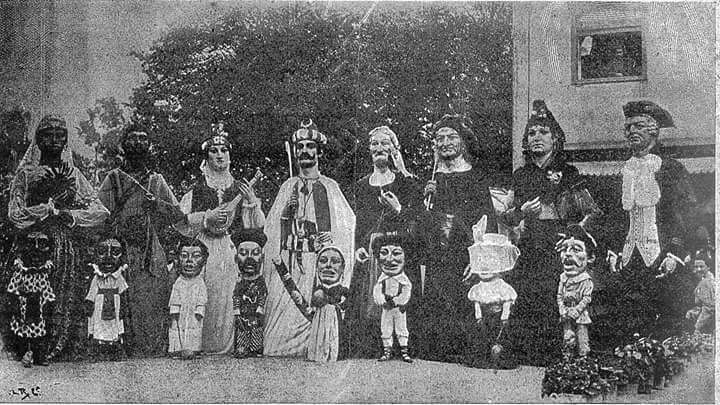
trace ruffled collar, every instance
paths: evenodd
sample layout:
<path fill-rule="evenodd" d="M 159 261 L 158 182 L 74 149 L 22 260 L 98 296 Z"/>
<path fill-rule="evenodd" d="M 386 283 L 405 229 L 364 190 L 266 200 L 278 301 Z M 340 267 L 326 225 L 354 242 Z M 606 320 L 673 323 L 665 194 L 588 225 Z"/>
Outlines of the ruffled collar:
<path fill-rule="evenodd" d="M 655 175 L 659 170 L 663 160 L 658 156 L 649 152 L 648 154 L 642 157 L 631 157 L 625 164 L 622 171 L 623 180 L 622 189 L 622 202 L 624 210 L 629 211 L 635 206 L 642 208 L 655 206 L 659 202 L 660 196 L 660 190 Z"/>
<path fill-rule="evenodd" d="M 115 279 L 118 279 L 121 275 L 122 272 L 128 268 L 128 264 L 124 264 L 118 268 L 115 272 L 109 273 L 103 273 L 96 264 L 92 263 L 90 265 L 93 269 L 93 273 L 99 277 L 102 278 L 106 278 L 111 277 Z"/>

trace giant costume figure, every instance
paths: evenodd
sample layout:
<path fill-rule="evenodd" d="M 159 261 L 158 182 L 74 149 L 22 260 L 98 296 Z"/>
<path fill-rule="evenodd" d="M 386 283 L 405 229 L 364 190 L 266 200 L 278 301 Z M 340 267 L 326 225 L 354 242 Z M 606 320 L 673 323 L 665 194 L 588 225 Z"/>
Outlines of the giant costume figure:
<path fill-rule="evenodd" d="M 685 310 L 692 305 L 692 292 L 693 284 L 691 271 L 683 268 L 683 259 L 687 250 L 685 243 L 691 236 L 697 225 L 696 199 L 687 170 L 677 160 L 659 155 L 660 147 L 658 137 L 660 128 L 674 127 L 674 123 L 669 113 L 651 101 L 636 101 L 624 104 L 625 133 L 632 155 L 622 169 L 622 189 L 620 193 L 625 224 L 626 234 L 624 240 L 608 236 L 608 245 L 614 248 L 609 254 L 612 267 L 619 271 L 612 278 L 607 289 L 609 295 L 618 292 L 617 299 L 609 296 L 603 297 L 612 304 L 608 319 L 621 316 L 626 320 L 613 329 L 615 333 L 651 333 L 654 329 L 655 335 L 672 333 L 679 324 Z M 621 252 L 620 258 L 616 252 Z"/>
<path fill-rule="evenodd" d="M 544 365 L 560 354 L 561 340 L 560 326 L 556 315 L 557 311 L 556 296 L 561 267 L 555 248 L 559 233 L 570 223 L 588 223 L 600 213 L 591 196 L 584 187 L 578 169 L 565 161 L 564 150 L 565 134 L 543 100 L 535 100 L 522 139 L 526 164 L 515 171 L 512 178 L 513 201 L 510 209 L 502 215 L 502 220 L 512 227 L 522 223 L 520 240 L 518 246 L 521 252 L 515 271 L 508 275 L 507 281 L 516 288 L 518 294 L 514 320 L 518 325 L 512 328 L 511 338 L 521 364 Z"/>
<path fill-rule="evenodd" d="M 473 307 L 466 298 L 469 287 L 463 284 L 463 272 L 469 261 L 467 249 L 473 242 L 471 226 L 486 214 L 488 218 L 488 229 L 494 233 L 497 228 L 489 187 L 494 184 L 491 176 L 473 162 L 478 152 L 478 140 L 471 128 L 472 122 L 465 117 L 457 115 L 446 115 L 434 125 L 434 145 L 437 164 L 435 179 L 428 182 L 425 188 L 427 210 L 419 222 L 420 235 L 416 249 L 423 254 L 419 259 L 425 268 L 425 275 L 418 275 L 415 268 L 409 269 L 408 274 L 414 285 L 414 297 L 408 309 L 408 318 L 411 333 L 418 337 L 417 343 L 410 343 L 417 351 L 417 357 L 429 360 L 458 362 L 466 350 L 467 326 L 475 323 Z"/>
<path fill-rule="evenodd" d="M 280 257 L 288 269 L 291 278 L 305 302 L 310 302 L 312 291 L 316 278 L 316 264 L 317 254 L 323 246 L 335 245 L 346 259 L 342 284 L 346 287 L 350 284 L 353 267 L 355 216 L 337 183 L 319 172 L 318 168 L 319 146 L 328 140 L 312 123 L 294 132 L 292 139 L 295 157 L 300 169 L 298 175 L 284 182 L 268 215 L 265 230 L 268 240 L 265 249 L 265 274 L 268 291 L 264 337 L 264 354 L 270 356 L 305 356 L 311 323 L 294 302 L 286 288 L 286 284 L 274 270 L 273 259 Z"/>
<path fill-rule="evenodd" d="M 357 181 L 356 195 L 354 205 L 357 221 L 355 237 L 356 254 L 368 258 L 369 262 L 363 266 L 356 266 L 353 276 L 346 319 L 348 332 L 350 336 L 349 356 L 354 357 L 377 358 L 381 349 L 380 331 L 377 325 L 380 321 L 381 309 L 373 300 L 373 288 L 381 274 L 376 257 L 371 248 L 373 240 L 379 236 L 391 233 L 407 233 L 413 228 L 421 199 L 416 179 L 405 169 L 399 143 L 396 134 L 386 126 L 380 126 L 369 132 L 369 147 L 373 164 L 373 172 Z M 409 246 L 405 249 L 409 261 L 411 254 Z M 396 169 L 391 169 L 391 163 Z"/>
<path fill-rule="evenodd" d="M 75 227 L 91 227 L 101 225 L 108 216 L 108 211 L 101 203 L 91 185 L 79 170 L 73 166 L 71 151 L 67 147 L 67 129 L 65 121 L 57 116 L 47 115 L 40 121 L 33 141 L 19 165 L 12 185 L 8 213 L 10 220 L 17 228 L 24 229 L 36 224 L 54 240 L 53 262 L 54 269 L 49 278 L 56 297 L 55 308 L 50 318 L 50 359 L 59 355 L 71 336 L 76 336 L 80 321 L 74 324 L 73 317 L 79 319 L 84 293 L 81 283 L 79 249 L 75 245 L 72 232 Z"/>
<path fill-rule="evenodd" d="M 181 210 L 187 214 L 187 222 L 176 225 L 178 230 L 186 236 L 197 236 L 208 248 L 209 254 L 203 275 L 207 290 L 208 300 L 203 324 L 202 351 L 210 353 L 232 353 L 234 337 L 233 294 L 238 275 L 238 269 L 235 259 L 235 248 L 229 236 L 237 230 L 248 228 L 262 228 L 265 219 L 258 200 L 248 180 L 235 180 L 229 171 L 231 144 L 223 131 L 202 143 L 201 149 L 207 155 L 201 166 L 202 176 L 198 184 L 181 199 Z"/>
<path fill-rule="evenodd" d="M 129 347 L 138 355 L 158 355 L 163 353 L 166 343 L 168 322 L 166 312 L 172 282 L 166 269 L 167 261 L 156 232 L 184 218 L 177 201 L 162 175 L 147 168 L 149 146 L 148 135 L 142 128 L 132 125 L 125 130 L 120 141 L 125 160 L 124 167 L 111 170 L 101 185 L 98 196 L 111 213 L 110 222 L 111 229 L 123 238 L 127 245 L 126 257 L 128 269 L 125 275 L 129 286 Z"/>

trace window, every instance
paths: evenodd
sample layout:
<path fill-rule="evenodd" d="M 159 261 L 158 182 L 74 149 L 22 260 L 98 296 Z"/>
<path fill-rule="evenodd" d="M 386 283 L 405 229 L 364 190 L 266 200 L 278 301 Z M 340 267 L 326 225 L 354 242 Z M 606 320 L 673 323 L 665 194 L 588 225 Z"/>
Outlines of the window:
<path fill-rule="evenodd" d="M 646 70 L 643 37 L 640 26 L 618 28 L 596 29 L 591 30 L 583 29 L 574 30 L 572 38 L 573 43 L 572 56 L 573 65 L 572 70 L 572 82 L 577 85 L 597 83 L 646 80 Z"/>

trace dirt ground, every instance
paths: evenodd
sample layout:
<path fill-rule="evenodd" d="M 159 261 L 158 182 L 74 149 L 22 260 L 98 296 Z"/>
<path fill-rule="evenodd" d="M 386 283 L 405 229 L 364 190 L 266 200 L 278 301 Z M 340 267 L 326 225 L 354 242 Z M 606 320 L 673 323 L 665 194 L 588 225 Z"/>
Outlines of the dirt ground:
<path fill-rule="evenodd" d="M 0 361 L 0 402 L 83 402 L 102 403 L 125 402 L 161 403 L 266 402 L 342 403 L 375 402 L 425 403 L 434 402 L 511 403 L 566 402 L 575 398 L 540 398 L 543 368 L 525 367 L 509 371 L 499 371 L 472 369 L 457 365 L 423 361 L 408 364 L 397 361 L 381 363 L 371 360 L 351 360 L 325 364 L 312 363 L 297 359 L 264 358 L 239 360 L 225 356 L 215 356 L 187 361 L 166 358 L 97 363 L 59 363 L 46 367 L 23 368 L 19 362 Z M 669 387 L 649 395 L 628 395 L 606 398 L 611 402 L 676 403 L 714 403 L 714 374 L 713 359 L 707 356 L 689 364 L 685 372 L 674 380 Z M 21 387 L 29 394 L 28 398 L 16 395 Z M 39 396 L 32 395 L 32 388 Z"/>

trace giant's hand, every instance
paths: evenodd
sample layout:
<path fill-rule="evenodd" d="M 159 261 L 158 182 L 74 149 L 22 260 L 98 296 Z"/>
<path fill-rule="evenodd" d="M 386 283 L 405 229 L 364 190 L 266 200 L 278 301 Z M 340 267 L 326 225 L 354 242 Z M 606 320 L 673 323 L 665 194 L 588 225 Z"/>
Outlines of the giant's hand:
<path fill-rule="evenodd" d="M 538 197 L 533 199 L 526 202 L 522 205 L 520 209 L 522 213 L 526 216 L 530 216 L 535 217 L 539 215 L 541 211 L 541 204 Z"/>
<path fill-rule="evenodd" d="M 426 184 L 423 195 L 426 197 L 430 194 L 434 194 L 436 192 L 437 186 L 437 181 L 433 180 L 429 180 Z"/>
<path fill-rule="evenodd" d="M 387 206 L 393 210 L 398 215 L 401 211 L 401 205 L 396 195 L 390 191 L 382 191 L 382 189 L 379 197 L 379 201 L 384 205 Z"/>

